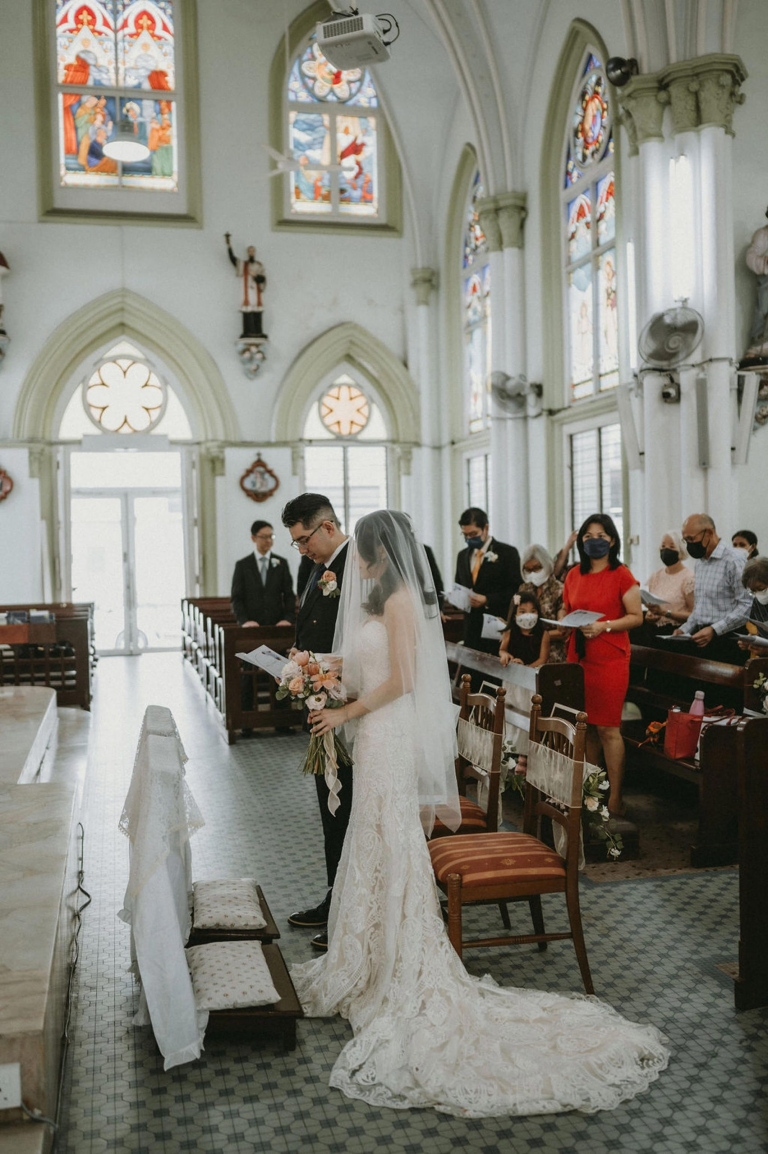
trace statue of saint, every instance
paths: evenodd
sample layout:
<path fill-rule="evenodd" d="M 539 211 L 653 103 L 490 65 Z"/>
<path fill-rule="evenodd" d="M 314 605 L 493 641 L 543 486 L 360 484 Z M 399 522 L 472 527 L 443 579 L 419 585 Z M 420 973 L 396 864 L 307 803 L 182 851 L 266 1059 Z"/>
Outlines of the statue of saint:
<path fill-rule="evenodd" d="M 242 316 L 242 329 L 240 340 L 255 337 L 266 337 L 262 330 L 263 295 L 267 283 L 263 264 L 257 260 L 255 247 L 249 245 L 245 259 L 236 258 L 231 246 L 231 234 L 226 232 L 225 237 L 230 261 L 234 267 L 241 286 L 241 298 L 240 309 Z"/>
<path fill-rule="evenodd" d="M 757 277 L 757 299 L 749 339 L 749 347 L 741 363 L 744 368 L 751 364 L 768 364 L 768 224 L 757 230 L 753 235 L 750 246 L 746 254 L 746 264 Z M 765 216 L 768 218 L 768 209 Z"/>

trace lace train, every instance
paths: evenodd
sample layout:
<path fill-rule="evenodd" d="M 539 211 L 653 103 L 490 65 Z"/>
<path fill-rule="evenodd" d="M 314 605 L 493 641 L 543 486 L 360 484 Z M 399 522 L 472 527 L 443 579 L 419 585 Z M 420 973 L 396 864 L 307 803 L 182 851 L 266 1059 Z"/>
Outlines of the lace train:
<path fill-rule="evenodd" d="M 450 944 L 442 920 L 428 852 L 419 821 L 412 743 L 407 739 L 417 721 L 406 696 L 362 719 L 355 746 L 355 789 L 351 817 L 331 904 L 327 955 L 292 968 L 292 977 L 305 1012 L 312 1017 L 340 1014 L 349 1020 L 356 1036 L 344 1047 L 333 1068 L 330 1084 L 351 1097 L 393 1108 L 430 1107 L 451 1114 L 474 1117 L 609 1109 L 645 1090 L 666 1066 L 669 1057 L 658 1029 L 629 1022 L 595 998 L 496 986 L 491 978 L 477 979 L 468 974 Z M 373 621 L 363 629 L 366 654 L 366 693 L 388 675 L 386 631 L 380 621 Z"/>

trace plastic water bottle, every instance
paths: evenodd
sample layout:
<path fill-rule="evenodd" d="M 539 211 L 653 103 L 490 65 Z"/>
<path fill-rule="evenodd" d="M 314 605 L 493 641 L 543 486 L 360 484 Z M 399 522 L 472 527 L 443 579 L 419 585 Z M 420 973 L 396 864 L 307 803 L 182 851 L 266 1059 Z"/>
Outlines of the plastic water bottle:
<path fill-rule="evenodd" d="M 704 691 L 698 690 L 695 694 L 694 699 L 690 707 L 689 712 L 690 715 L 699 717 L 703 717 L 705 712 L 704 695 Z"/>

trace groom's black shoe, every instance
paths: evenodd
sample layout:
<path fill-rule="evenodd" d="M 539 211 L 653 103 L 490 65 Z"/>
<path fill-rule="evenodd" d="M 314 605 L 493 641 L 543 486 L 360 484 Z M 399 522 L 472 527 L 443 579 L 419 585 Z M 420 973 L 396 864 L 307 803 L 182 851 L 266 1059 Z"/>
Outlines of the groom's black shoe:
<path fill-rule="evenodd" d="M 317 906 L 309 909 L 296 912 L 290 915 L 287 920 L 292 925 L 303 927 L 317 927 L 327 925 L 332 890 L 329 890 L 324 900 Z"/>
<path fill-rule="evenodd" d="M 328 948 L 328 935 L 327 930 L 318 934 L 311 939 L 311 946 L 315 949 L 321 951 L 326 951 Z"/>

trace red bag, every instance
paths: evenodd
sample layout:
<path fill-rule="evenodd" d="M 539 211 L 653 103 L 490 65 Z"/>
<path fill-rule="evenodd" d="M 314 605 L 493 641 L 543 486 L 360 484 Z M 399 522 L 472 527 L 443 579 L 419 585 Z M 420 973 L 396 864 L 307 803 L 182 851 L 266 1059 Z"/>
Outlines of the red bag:
<path fill-rule="evenodd" d="M 677 710 L 669 710 L 668 715 L 664 743 L 664 752 L 670 759 L 693 759 L 696 753 L 702 722 L 702 717 Z"/>

